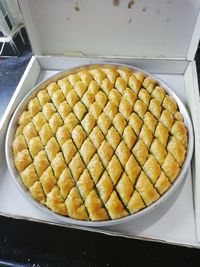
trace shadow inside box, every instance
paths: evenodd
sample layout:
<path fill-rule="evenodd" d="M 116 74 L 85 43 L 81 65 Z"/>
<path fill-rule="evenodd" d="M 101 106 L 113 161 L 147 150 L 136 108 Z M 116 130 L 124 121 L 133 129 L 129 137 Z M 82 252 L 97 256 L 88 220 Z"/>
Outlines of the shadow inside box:
<path fill-rule="evenodd" d="M 136 236 L 140 234 L 147 229 L 152 226 L 162 218 L 173 205 L 176 201 L 180 194 L 186 181 L 188 172 L 186 176 L 171 195 L 165 200 L 148 213 L 140 217 L 125 223 L 119 224 L 112 226 L 105 227 L 103 228 L 107 230 L 113 232 L 115 231 L 119 233 L 123 231 L 123 234 L 126 234 L 131 236 L 134 235 Z"/>

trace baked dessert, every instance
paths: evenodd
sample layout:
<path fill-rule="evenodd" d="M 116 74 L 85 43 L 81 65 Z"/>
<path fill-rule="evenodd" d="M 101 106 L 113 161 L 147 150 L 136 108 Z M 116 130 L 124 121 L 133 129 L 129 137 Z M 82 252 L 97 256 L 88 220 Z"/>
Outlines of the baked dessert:
<path fill-rule="evenodd" d="M 92 65 L 69 74 L 39 91 L 35 97 L 30 100 L 27 107 L 19 117 L 16 132 L 12 146 L 15 165 L 24 185 L 35 199 L 56 213 L 79 220 L 101 221 L 121 218 L 137 212 L 150 205 L 161 197 L 170 187 L 178 175 L 185 158 L 187 150 L 187 130 L 175 100 L 154 80 L 140 72 L 135 72 L 122 66 Z"/>

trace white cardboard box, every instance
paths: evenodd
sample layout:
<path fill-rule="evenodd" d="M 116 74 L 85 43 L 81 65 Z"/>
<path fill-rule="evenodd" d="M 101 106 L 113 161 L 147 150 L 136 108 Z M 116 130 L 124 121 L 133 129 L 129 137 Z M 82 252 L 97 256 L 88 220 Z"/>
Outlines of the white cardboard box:
<path fill-rule="evenodd" d="M 0 214 L 16 218 L 20 218 L 102 233 L 140 239 L 151 240 L 195 247 L 200 247 L 200 204 L 200 196 L 199 192 L 200 184 L 200 173 L 198 173 L 198 163 L 200 159 L 200 104 L 196 68 L 194 58 L 200 35 L 200 17 L 199 13 L 200 1 L 190 0 L 177 1 L 141 0 L 135 3 L 130 10 L 128 6 L 128 1 L 121 1 L 118 6 L 114 6 L 112 1 L 81 0 L 77 3 L 62 0 L 54 1 L 41 0 L 40 2 L 32 0 L 18 0 L 28 32 L 32 47 L 35 54 L 30 61 L 0 123 L 0 143 L 1 151 L 4 151 L 4 142 L 8 124 L 13 113 L 20 101 L 35 85 L 61 70 L 87 63 L 112 62 L 127 63 L 144 69 L 159 77 L 170 86 L 186 105 L 192 118 L 195 136 L 195 148 L 192 165 L 183 184 L 178 189 L 166 202 L 148 214 L 136 221 L 102 228 L 89 228 L 63 224 L 34 206 L 19 192 L 12 180 L 5 161 L 5 155 L 1 153 L 0 168 Z"/>

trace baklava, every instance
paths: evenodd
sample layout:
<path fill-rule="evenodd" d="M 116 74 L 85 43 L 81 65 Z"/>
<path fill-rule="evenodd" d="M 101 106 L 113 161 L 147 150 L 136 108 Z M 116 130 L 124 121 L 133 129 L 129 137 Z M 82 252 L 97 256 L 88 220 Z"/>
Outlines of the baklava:
<path fill-rule="evenodd" d="M 103 221 L 117 219 L 136 213 L 158 200 L 171 186 L 179 174 L 186 155 L 188 138 L 185 124 L 176 102 L 156 81 L 140 72 L 121 66 L 96 65 L 82 68 L 54 82 L 50 82 L 48 86 L 40 90 L 35 97 L 30 100 L 26 108 L 19 117 L 18 124 L 12 146 L 15 166 L 24 185 L 31 194 L 33 198 L 57 214 L 79 220 Z"/>

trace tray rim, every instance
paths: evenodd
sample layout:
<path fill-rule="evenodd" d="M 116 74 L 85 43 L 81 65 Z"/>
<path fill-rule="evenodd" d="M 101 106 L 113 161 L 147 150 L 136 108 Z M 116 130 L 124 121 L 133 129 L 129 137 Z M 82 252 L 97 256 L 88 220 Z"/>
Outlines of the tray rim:
<path fill-rule="evenodd" d="M 161 79 L 143 69 L 134 66 L 129 64 L 106 62 L 97 63 L 87 64 L 81 65 L 63 70 L 57 73 L 33 87 L 25 96 L 20 102 L 14 113 L 11 115 L 12 117 L 9 124 L 6 135 L 5 148 L 5 152 L 7 165 L 10 172 L 13 180 L 19 190 L 25 197 L 28 201 L 32 203 L 41 210 L 52 216 L 59 221 L 63 223 L 89 227 L 101 227 L 114 225 L 124 223 L 138 218 L 145 215 L 153 210 L 168 198 L 178 187 L 184 179 L 189 168 L 193 153 L 194 143 L 193 128 L 191 120 L 188 112 L 185 106 L 180 99 L 169 85 Z M 186 127 L 188 131 L 188 144 L 186 156 L 185 160 L 182 166 L 179 174 L 168 190 L 156 201 L 150 205 L 140 211 L 122 218 L 118 219 L 111 220 L 105 221 L 86 221 L 74 219 L 60 215 L 55 213 L 45 206 L 33 198 L 22 182 L 20 177 L 15 169 L 14 162 L 11 155 L 12 155 L 11 138 L 13 141 L 13 127 L 16 129 L 18 117 L 27 105 L 30 100 L 41 90 L 45 88 L 50 83 L 58 80 L 72 73 L 77 72 L 83 69 L 87 68 L 91 69 L 95 67 L 103 67 L 126 67 L 133 71 L 139 71 L 143 73 L 147 78 L 147 76 L 158 82 L 158 85 L 162 87 L 166 92 L 167 94 L 172 96 L 175 100 L 183 117 Z"/>

